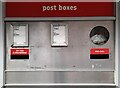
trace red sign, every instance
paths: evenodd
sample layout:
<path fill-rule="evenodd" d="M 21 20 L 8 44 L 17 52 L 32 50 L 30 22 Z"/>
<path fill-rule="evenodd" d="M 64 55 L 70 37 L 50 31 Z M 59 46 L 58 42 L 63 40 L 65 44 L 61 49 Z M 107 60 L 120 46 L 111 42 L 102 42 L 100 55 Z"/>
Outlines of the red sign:
<path fill-rule="evenodd" d="M 11 55 L 29 55 L 29 49 L 21 48 L 12 48 L 11 51 Z"/>
<path fill-rule="evenodd" d="M 90 54 L 98 55 L 101 54 L 109 54 L 109 49 L 107 48 L 93 48 L 90 50 Z"/>
<path fill-rule="evenodd" d="M 6 17 L 84 17 L 101 16 L 114 16 L 114 2 L 6 2 Z"/>

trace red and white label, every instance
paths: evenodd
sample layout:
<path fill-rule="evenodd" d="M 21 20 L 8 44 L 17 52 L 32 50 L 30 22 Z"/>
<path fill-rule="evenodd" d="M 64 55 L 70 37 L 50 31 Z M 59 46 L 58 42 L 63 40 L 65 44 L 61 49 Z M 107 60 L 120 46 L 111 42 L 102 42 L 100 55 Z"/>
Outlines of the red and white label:
<path fill-rule="evenodd" d="M 109 54 L 110 52 L 109 53 L 109 48 L 93 48 L 90 50 L 90 54 Z"/>
<path fill-rule="evenodd" d="M 11 55 L 29 55 L 29 49 L 27 48 L 28 49 L 24 48 L 12 48 L 10 52 L 11 52 Z"/>

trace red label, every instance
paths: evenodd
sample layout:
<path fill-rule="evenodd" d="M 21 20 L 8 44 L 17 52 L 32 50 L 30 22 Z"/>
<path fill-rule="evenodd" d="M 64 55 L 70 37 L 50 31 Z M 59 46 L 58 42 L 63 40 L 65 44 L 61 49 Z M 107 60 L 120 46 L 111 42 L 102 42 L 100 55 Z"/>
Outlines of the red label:
<path fill-rule="evenodd" d="M 107 48 L 93 48 L 90 50 L 90 54 L 109 54 L 109 49 Z"/>
<path fill-rule="evenodd" d="M 84 17 L 101 16 L 114 16 L 114 2 L 6 2 L 6 17 Z"/>
<path fill-rule="evenodd" d="M 17 48 L 12 48 L 11 51 L 11 55 L 29 55 L 29 49 L 21 48 L 19 48 L 15 49 Z"/>

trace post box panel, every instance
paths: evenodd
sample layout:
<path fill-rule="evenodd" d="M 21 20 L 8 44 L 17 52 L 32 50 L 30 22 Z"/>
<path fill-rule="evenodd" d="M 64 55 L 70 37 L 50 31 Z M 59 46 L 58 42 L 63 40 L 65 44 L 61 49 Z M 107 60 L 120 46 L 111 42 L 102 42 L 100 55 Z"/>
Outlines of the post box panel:
<path fill-rule="evenodd" d="M 6 25 L 6 33 L 7 31 L 6 40 L 7 49 L 6 60 L 6 69 L 9 70 L 19 70 L 23 69 L 32 70 L 36 70 L 55 71 L 60 71 L 58 70 L 67 71 L 71 70 L 70 71 L 76 70 L 79 71 L 83 70 L 84 71 L 114 71 L 115 65 L 115 56 L 114 51 L 115 53 L 114 46 L 115 42 L 114 41 L 115 35 L 114 25 L 114 21 L 63 21 L 61 22 L 50 21 L 46 22 L 22 22 L 24 24 L 29 24 L 29 45 L 30 51 L 29 60 L 14 60 L 14 61 L 10 59 L 10 52 L 12 41 L 11 43 L 12 38 L 10 37 L 11 35 L 10 25 L 15 22 L 7 22 Z M 51 45 L 51 24 L 56 24 L 54 23 L 59 24 L 57 23 L 62 24 L 68 25 L 69 30 L 68 31 L 68 43 L 67 47 L 61 47 L 57 46 L 53 47 Z M 95 43 L 91 40 L 91 36 L 97 33 L 96 31 L 94 32 L 92 32 L 94 28 L 99 26 L 101 30 L 104 26 L 106 28 L 109 33 L 109 37 L 108 40 L 103 43 L 103 41 L 97 41 L 97 45 L 95 41 Z M 93 59 L 89 56 L 92 55 L 96 55 L 96 54 L 100 55 L 103 54 L 107 55 L 107 59 L 105 55 L 104 57 L 99 58 L 98 57 Z M 91 51 L 91 49 L 94 50 L 94 49 L 98 49 L 103 52 L 104 51 L 104 53 L 98 52 L 100 53 L 98 53 Z M 104 38 L 100 36 L 96 39 L 98 40 L 102 38 Z M 107 32 L 101 33 L 101 31 L 99 31 L 98 34 L 103 34 Z M 22 23 L 21 22 L 17 22 L 20 23 Z M 108 57 L 109 55 L 109 59 Z"/>
<path fill-rule="evenodd" d="M 106 16 L 114 16 L 114 2 L 6 2 L 6 17 L 89 17 Z"/>

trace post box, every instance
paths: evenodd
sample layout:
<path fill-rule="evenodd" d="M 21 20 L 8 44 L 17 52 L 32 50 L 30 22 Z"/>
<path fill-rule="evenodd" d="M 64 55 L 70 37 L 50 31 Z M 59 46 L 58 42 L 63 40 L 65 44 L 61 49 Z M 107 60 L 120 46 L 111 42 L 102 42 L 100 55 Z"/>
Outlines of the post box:
<path fill-rule="evenodd" d="M 115 2 L 63 2 L 65 1 L 59 2 L 6 2 L 5 29 L 5 34 L 6 40 L 5 38 L 6 45 L 5 43 L 6 50 L 5 57 L 5 86 L 9 88 L 11 86 L 32 86 L 55 85 L 76 85 L 83 86 L 88 85 L 88 86 L 92 85 L 103 86 L 116 86 L 117 80 L 116 82 L 117 77 L 116 62 L 117 61 L 116 54 L 116 18 L 116 10 L 115 6 L 116 6 Z"/>

